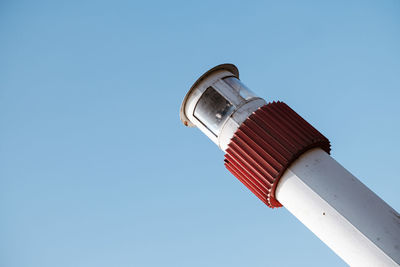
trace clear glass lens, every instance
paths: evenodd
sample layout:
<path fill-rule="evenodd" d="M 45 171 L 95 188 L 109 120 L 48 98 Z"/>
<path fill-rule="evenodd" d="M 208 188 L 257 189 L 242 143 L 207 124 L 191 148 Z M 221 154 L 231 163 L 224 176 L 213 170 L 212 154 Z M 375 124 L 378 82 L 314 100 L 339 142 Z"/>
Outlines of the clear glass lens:
<path fill-rule="evenodd" d="M 194 116 L 200 121 L 217 137 L 219 132 L 223 124 L 228 118 L 234 110 L 234 106 L 218 92 L 212 87 L 208 87 L 199 100 L 194 110 Z"/>
<path fill-rule="evenodd" d="M 238 92 L 240 96 L 246 100 L 256 97 L 256 95 L 247 87 L 238 79 L 235 77 L 228 77 L 223 80 Z"/>

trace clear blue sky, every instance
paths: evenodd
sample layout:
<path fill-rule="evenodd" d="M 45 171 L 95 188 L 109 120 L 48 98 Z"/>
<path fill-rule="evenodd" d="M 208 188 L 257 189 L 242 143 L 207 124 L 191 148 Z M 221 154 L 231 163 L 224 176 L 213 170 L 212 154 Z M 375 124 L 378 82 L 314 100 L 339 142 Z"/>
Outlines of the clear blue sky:
<path fill-rule="evenodd" d="M 272 211 L 248 191 L 223 167 L 223 153 L 198 130 L 184 127 L 179 120 L 179 108 L 184 95 L 198 76 L 216 64 L 231 62 L 239 67 L 242 81 L 264 99 L 285 101 L 332 141 L 332 156 L 396 209 L 400 210 L 398 163 L 400 146 L 400 1 L 194 1 L 20 1 L 2 0 L 0 7 L 0 267 L 65 267 L 230 266 L 341 266 L 345 263 L 283 208 Z"/>

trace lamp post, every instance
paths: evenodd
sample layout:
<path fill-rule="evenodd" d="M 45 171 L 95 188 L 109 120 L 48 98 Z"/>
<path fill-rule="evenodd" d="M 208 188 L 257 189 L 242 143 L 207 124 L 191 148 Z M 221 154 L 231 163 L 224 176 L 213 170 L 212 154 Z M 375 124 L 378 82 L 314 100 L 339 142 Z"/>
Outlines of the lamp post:
<path fill-rule="evenodd" d="M 194 84 L 185 97 L 180 110 L 180 117 L 185 126 L 196 126 L 225 152 L 225 167 L 262 201 L 271 208 L 285 207 L 347 263 L 352 266 L 400 266 L 400 215 L 392 208 L 330 156 L 330 141 L 283 102 L 267 102 L 256 95 L 240 81 L 238 69 L 233 64 L 222 64 L 213 68 L 201 76 Z"/>

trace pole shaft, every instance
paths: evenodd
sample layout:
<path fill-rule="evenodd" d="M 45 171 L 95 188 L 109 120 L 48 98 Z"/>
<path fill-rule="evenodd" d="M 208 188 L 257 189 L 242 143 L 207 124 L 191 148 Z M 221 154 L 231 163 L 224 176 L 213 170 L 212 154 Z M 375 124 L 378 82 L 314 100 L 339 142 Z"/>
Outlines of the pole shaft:
<path fill-rule="evenodd" d="M 277 186 L 276 193 L 276 199 L 347 263 L 352 266 L 398 266 L 400 262 L 400 217 L 398 213 L 332 158 L 323 150 L 316 148 L 305 153 L 293 163 L 289 167 L 282 176 Z"/>

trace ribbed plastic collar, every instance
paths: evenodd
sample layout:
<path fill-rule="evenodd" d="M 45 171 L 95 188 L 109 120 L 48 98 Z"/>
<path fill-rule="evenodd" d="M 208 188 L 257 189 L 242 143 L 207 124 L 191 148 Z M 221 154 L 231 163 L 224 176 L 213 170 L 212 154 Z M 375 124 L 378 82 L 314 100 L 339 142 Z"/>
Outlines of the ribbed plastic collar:
<path fill-rule="evenodd" d="M 303 153 L 312 148 L 319 147 L 330 154 L 330 143 L 328 139 L 307 122 L 287 105 L 282 102 L 272 102 L 260 108 L 247 118 L 237 130 L 232 138 L 225 155 L 225 167 L 261 200 L 271 208 L 282 206 L 275 197 L 275 190 L 280 178 L 293 161 L 294 161 Z"/>

